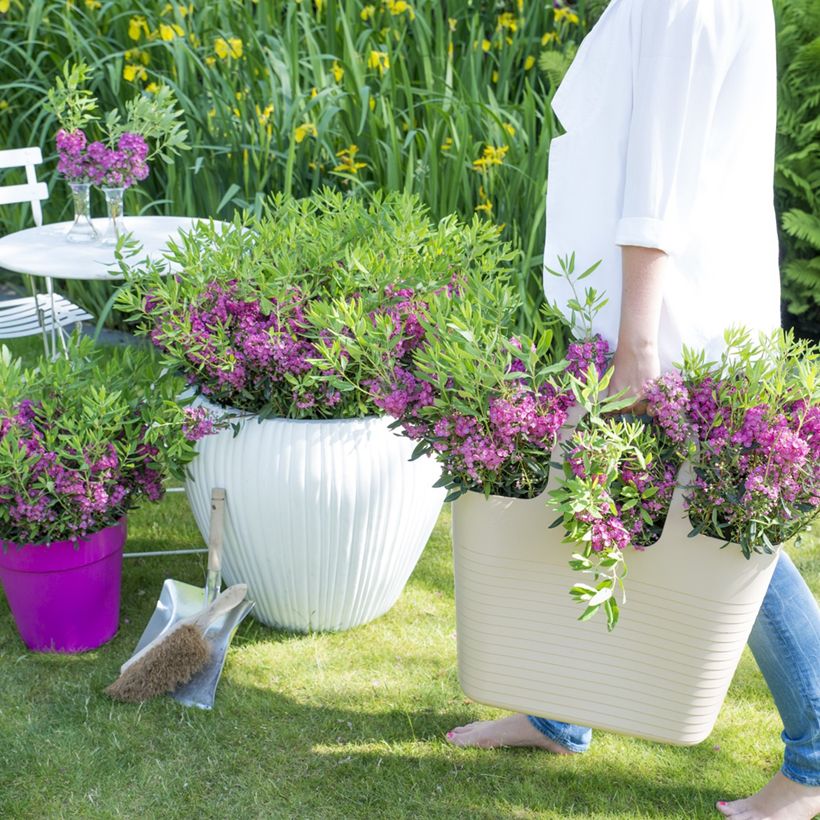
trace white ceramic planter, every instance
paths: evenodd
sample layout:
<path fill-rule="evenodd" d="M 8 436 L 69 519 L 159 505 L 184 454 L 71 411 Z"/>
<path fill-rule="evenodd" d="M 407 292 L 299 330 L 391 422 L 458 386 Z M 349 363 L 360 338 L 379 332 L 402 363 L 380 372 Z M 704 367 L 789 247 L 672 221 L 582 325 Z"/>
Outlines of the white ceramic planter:
<path fill-rule="evenodd" d="M 546 495 L 532 501 L 468 494 L 454 503 L 453 524 L 459 678 L 464 691 L 476 701 L 517 711 L 675 744 L 690 745 L 702 741 L 711 731 L 775 567 L 777 555 L 755 555 L 747 561 L 738 546 L 721 547 L 722 542 L 705 536 L 687 538 L 690 526 L 684 516 L 680 490 L 676 492 L 662 537 L 652 548 L 628 554 L 627 601 L 615 630 L 608 634 L 603 615 L 585 623 L 576 620 L 584 609 L 569 597 L 570 586 L 585 578 L 567 565 L 575 546 L 561 543 L 563 528 L 548 529 L 558 514 L 546 505 Z"/>
<path fill-rule="evenodd" d="M 413 443 L 395 435 L 384 418 L 312 421 L 244 417 L 237 436 L 229 429 L 200 440 L 186 489 L 199 528 L 207 540 L 211 487 L 226 488 L 226 512 L 223 574 L 227 583 L 248 583 L 249 597 L 255 601 L 254 616 L 268 625 L 297 631 L 340 630 L 363 624 L 386 612 L 397 600 L 421 554 L 439 514 L 446 492 L 433 486 L 441 473 L 433 461 L 425 458 L 410 462 Z"/>

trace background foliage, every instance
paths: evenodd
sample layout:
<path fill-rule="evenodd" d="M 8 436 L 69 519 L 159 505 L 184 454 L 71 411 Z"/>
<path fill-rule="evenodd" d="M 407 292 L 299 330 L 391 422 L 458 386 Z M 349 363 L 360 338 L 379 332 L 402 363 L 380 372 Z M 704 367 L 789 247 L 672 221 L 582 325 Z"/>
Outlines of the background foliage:
<path fill-rule="evenodd" d="M 777 204 L 781 217 L 781 245 L 784 263 L 782 268 L 784 301 L 797 331 L 817 338 L 820 331 L 820 0 L 775 0 L 778 28 L 779 80 L 779 106 L 776 181 Z"/>
<path fill-rule="evenodd" d="M 0 0 L 0 146 L 42 145 L 52 194 L 47 206 L 47 219 L 66 218 L 64 187 L 55 179 L 54 120 L 38 103 L 66 58 L 85 60 L 94 71 L 93 89 L 105 110 L 167 82 L 183 106 L 193 150 L 167 166 L 153 169 L 150 179 L 128 194 L 127 211 L 230 217 L 236 208 L 257 208 L 271 190 L 303 195 L 325 184 L 347 191 L 399 190 L 418 194 L 437 218 L 455 211 L 465 218 L 477 211 L 503 228 L 503 236 L 522 250 L 517 282 L 524 299 L 523 317 L 533 317 L 540 300 L 548 147 L 557 127 L 550 110 L 551 96 L 582 38 L 608 0 L 581 0 L 558 10 L 550 0 L 228 0 L 216 3 L 149 0 Z M 777 182 L 778 202 L 783 218 L 784 273 L 789 310 L 800 317 L 801 329 L 817 332 L 820 300 L 819 231 L 816 212 L 818 107 L 818 0 L 774 0 L 779 22 L 782 102 Z M 100 288 L 68 283 L 69 294 L 99 313 L 108 296 Z M 21 228 L 29 218 L 23 211 L 3 210 L 0 232 Z"/>

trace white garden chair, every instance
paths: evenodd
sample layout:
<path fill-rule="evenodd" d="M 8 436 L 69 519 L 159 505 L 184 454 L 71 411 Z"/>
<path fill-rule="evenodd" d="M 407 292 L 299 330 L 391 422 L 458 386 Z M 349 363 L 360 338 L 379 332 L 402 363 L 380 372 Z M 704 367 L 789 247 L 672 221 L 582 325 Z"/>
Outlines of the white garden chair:
<path fill-rule="evenodd" d="M 62 328 L 94 317 L 61 295 L 54 293 L 52 279 L 45 276 L 46 294 L 37 293 L 33 296 L 0 301 L 0 338 L 19 338 L 42 333 L 45 349 L 49 352 L 49 334 L 51 338 L 51 355 L 56 354 L 57 336 L 65 350 L 65 343 Z M 31 205 L 34 222 L 37 227 L 42 226 L 42 214 L 41 201 L 49 198 L 46 183 L 37 181 L 35 167 L 43 162 L 40 147 L 27 148 L 0 150 L 0 170 L 14 168 L 25 168 L 26 180 L 24 184 L 0 185 L 0 205 L 27 203 Z"/>

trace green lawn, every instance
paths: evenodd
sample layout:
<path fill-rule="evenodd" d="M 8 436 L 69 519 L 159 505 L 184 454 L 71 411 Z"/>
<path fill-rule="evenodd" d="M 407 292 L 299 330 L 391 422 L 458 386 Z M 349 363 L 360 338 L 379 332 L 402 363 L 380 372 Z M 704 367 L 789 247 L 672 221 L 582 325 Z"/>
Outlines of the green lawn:
<path fill-rule="evenodd" d="M 744 658 L 713 735 L 701 745 L 684 750 L 600 733 L 589 754 L 562 759 L 527 750 L 476 751 L 451 748 L 442 736 L 454 724 L 499 714 L 466 699 L 457 685 L 449 517 L 446 509 L 417 568 L 396 608 L 376 622 L 346 633 L 302 636 L 273 631 L 248 619 L 237 632 L 212 713 L 185 708 L 166 698 L 138 707 L 112 703 L 101 692 L 133 647 L 152 609 L 165 576 L 202 584 L 205 561 L 199 556 L 128 560 L 125 564 L 121 632 L 100 651 L 72 657 L 28 654 L 19 639 L 4 601 L 0 601 L 0 816 L 14 818 L 75 817 L 472 818 L 688 818 L 716 816 L 712 808 L 715 799 L 737 797 L 761 786 L 777 767 L 780 758 L 779 723 L 770 698 L 750 655 Z M 196 546 L 199 538 L 184 496 L 176 495 L 132 515 L 128 550 Z M 816 593 L 820 592 L 820 541 L 792 552 Z"/>

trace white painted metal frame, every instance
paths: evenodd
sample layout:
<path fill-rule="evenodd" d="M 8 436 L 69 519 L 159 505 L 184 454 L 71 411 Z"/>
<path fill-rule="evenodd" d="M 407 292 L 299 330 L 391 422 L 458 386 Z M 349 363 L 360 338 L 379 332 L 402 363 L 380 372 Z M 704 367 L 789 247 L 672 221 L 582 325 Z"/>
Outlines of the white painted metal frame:
<path fill-rule="evenodd" d="M 36 293 L 31 297 L 0 301 L 0 338 L 17 338 L 42 333 L 46 354 L 56 355 L 57 337 L 65 350 L 63 327 L 92 318 L 90 314 L 54 292 L 52 278 L 45 276 L 47 293 L 43 295 Z M 35 226 L 42 226 L 42 201 L 48 198 L 48 189 L 46 183 L 37 181 L 35 166 L 42 164 L 42 154 L 39 146 L 25 148 L 0 150 L 0 169 L 25 168 L 26 183 L 0 186 L 0 205 L 30 203 Z M 49 351 L 49 334 L 51 338 L 51 347 Z"/>

